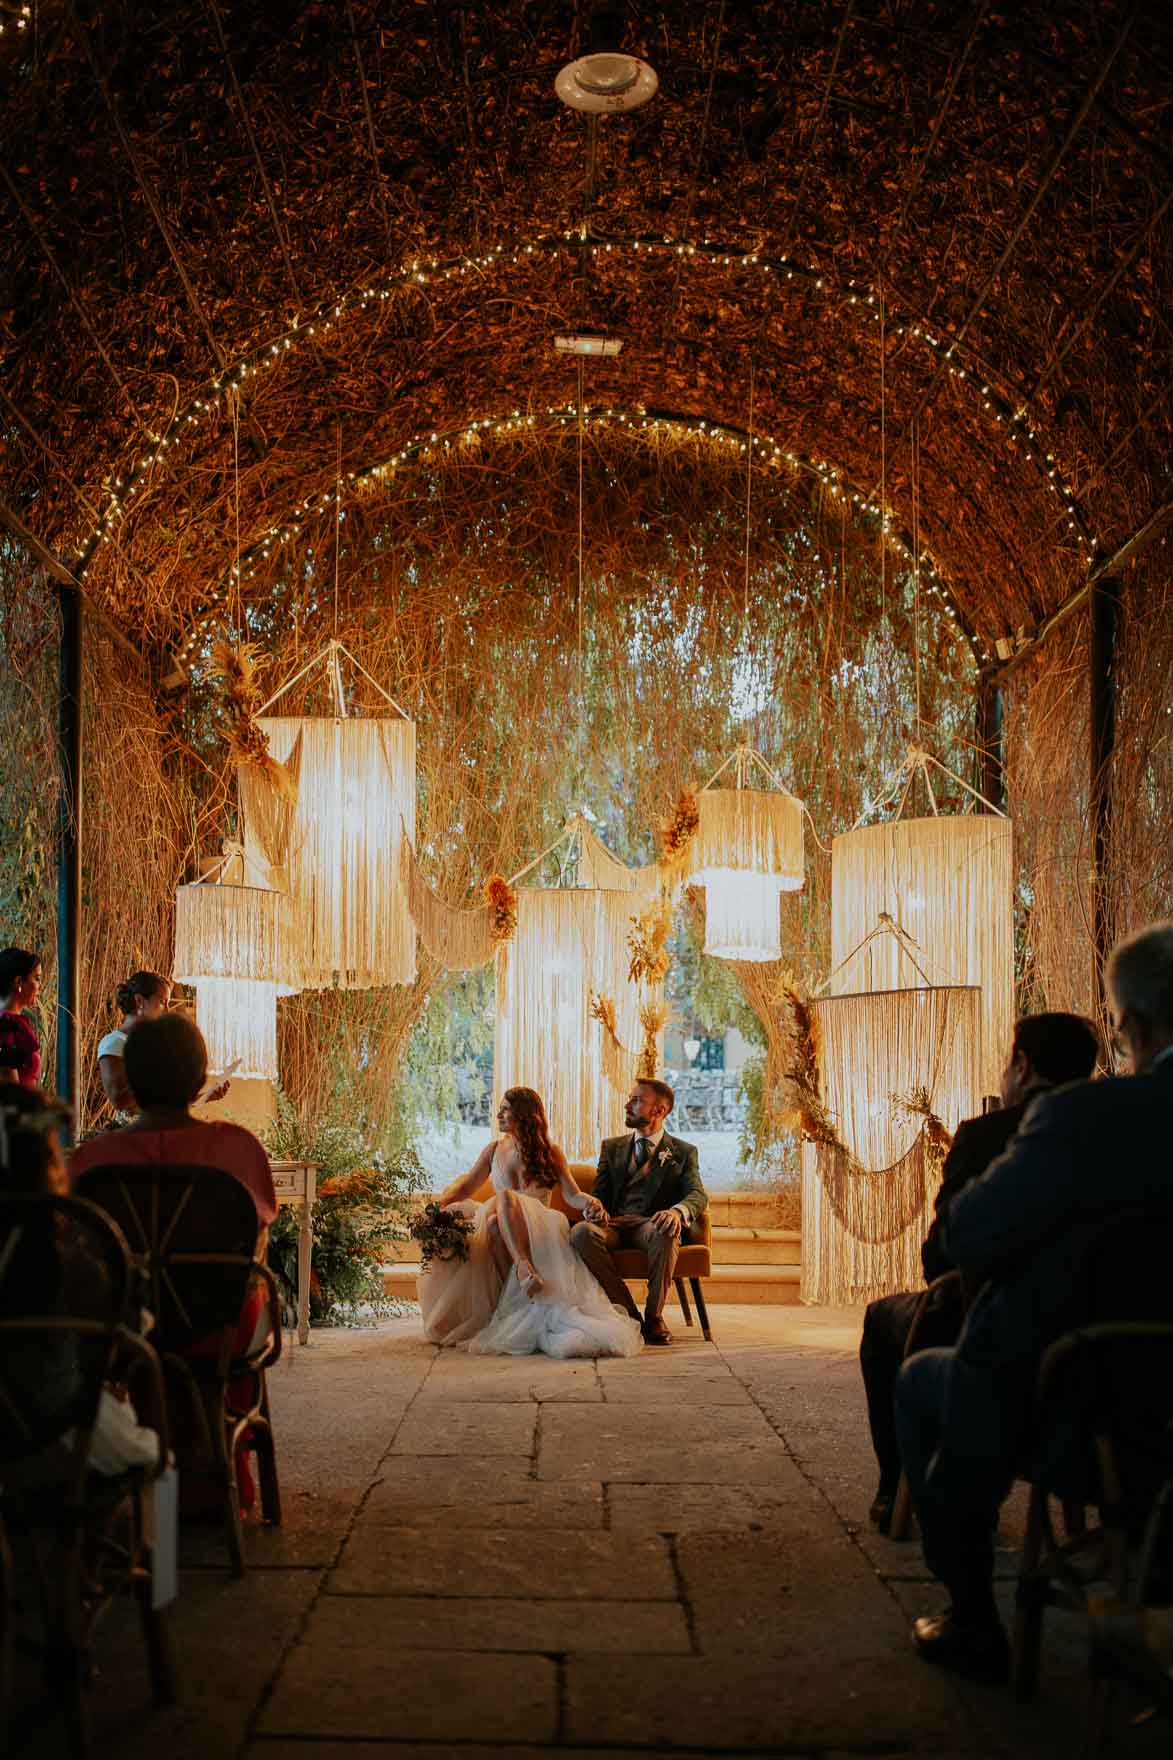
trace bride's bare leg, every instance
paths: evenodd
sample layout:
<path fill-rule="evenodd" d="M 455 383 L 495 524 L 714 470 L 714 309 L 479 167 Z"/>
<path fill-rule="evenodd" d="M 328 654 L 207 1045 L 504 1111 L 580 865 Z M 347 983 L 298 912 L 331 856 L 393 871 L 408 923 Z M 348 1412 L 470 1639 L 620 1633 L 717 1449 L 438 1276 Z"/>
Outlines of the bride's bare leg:
<path fill-rule="evenodd" d="M 486 1222 L 489 1247 L 494 1264 L 502 1280 L 508 1277 L 512 1264 L 512 1258 L 502 1234 L 496 1196 L 490 1202 Z"/>
<path fill-rule="evenodd" d="M 509 1188 L 499 1194 L 497 1212 L 504 1241 L 518 1272 L 519 1281 L 531 1296 L 542 1287 L 532 1260 L 532 1247 L 523 1204 L 517 1193 Z"/>

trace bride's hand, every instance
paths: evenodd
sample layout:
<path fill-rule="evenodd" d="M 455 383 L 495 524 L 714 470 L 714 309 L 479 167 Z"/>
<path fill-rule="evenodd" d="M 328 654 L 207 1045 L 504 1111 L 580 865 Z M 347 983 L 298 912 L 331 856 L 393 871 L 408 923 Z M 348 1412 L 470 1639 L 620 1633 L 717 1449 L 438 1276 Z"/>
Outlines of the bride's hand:
<path fill-rule="evenodd" d="M 583 1209 L 583 1215 L 586 1220 L 601 1226 L 605 1226 L 609 1219 L 608 1214 L 599 1200 L 589 1195 Z"/>

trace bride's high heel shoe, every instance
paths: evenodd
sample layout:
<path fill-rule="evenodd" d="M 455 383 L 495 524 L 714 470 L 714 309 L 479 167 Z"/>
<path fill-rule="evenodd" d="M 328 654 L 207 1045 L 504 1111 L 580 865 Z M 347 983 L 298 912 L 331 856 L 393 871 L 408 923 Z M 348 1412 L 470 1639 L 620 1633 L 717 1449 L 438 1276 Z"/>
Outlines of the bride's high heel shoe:
<path fill-rule="evenodd" d="M 536 1298 L 544 1288 L 544 1281 L 531 1264 L 528 1271 L 523 1271 L 519 1265 L 517 1269 L 518 1282 L 523 1291 L 531 1300 Z"/>

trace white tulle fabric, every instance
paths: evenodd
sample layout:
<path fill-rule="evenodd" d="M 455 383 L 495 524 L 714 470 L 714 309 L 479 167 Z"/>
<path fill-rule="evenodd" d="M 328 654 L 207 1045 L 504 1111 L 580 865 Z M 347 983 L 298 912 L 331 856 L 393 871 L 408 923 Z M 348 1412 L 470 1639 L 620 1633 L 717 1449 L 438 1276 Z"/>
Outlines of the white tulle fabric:
<path fill-rule="evenodd" d="M 493 1203 L 465 1203 L 459 1207 L 477 1223 L 467 1261 L 433 1262 L 419 1277 L 419 1296 L 426 1337 L 434 1343 L 463 1347 L 475 1354 L 546 1355 L 557 1358 L 635 1355 L 643 1346 L 639 1324 L 612 1302 L 570 1246 L 568 1219 L 548 1206 L 549 1193 L 538 1187 L 519 1192 L 530 1236 L 534 1266 L 544 1283 L 541 1292 L 531 1299 L 520 1286 L 513 1269 L 503 1283 L 490 1251 L 488 1225 Z M 493 1162 L 491 1178 L 495 1194 L 510 1185 Z"/>

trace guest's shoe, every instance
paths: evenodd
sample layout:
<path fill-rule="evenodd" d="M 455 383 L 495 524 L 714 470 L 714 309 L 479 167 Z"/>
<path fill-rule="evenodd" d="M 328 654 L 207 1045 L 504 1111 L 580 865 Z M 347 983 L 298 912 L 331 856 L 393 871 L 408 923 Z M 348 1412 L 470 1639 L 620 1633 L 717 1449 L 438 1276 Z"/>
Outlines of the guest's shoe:
<path fill-rule="evenodd" d="M 912 1626 L 913 1641 L 921 1658 L 976 1681 L 991 1684 L 1004 1684 L 1010 1677 L 1010 1649 L 1005 1631 L 997 1618 L 976 1623 L 959 1623 L 950 1609 L 942 1614 L 918 1618 Z"/>
<path fill-rule="evenodd" d="M 530 1299 L 534 1299 L 540 1294 L 544 1287 L 544 1281 L 532 1265 L 524 1273 L 519 1265 L 517 1269 L 517 1279 L 522 1290 Z"/>
<path fill-rule="evenodd" d="M 885 1536 L 889 1534 L 895 1502 L 895 1493 L 879 1490 L 873 1500 L 868 1511 L 869 1521 L 878 1533 Z"/>
<path fill-rule="evenodd" d="M 643 1322 L 641 1330 L 644 1341 L 649 1345 L 658 1346 L 665 1346 L 671 1344 L 672 1336 L 661 1316 L 656 1316 Z"/>

